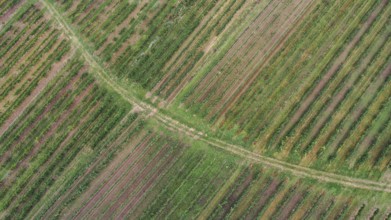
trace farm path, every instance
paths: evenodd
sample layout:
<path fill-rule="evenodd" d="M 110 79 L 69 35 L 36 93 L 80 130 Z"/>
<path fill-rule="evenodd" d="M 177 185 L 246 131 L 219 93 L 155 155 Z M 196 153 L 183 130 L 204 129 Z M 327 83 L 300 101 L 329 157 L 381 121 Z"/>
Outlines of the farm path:
<path fill-rule="evenodd" d="M 223 150 L 239 156 L 253 162 L 276 168 L 282 171 L 289 172 L 297 176 L 312 178 L 322 182 L 333 183 L 342 185 L 348 187 L 391 193 L 391 183 L 387 182 L 375 181 L 350 177 L 333 173 L 326 172 L 292 164 L 272 158 L 260 155 L 236 145 L 230 144 L 224 141 L 212 137 L 208 137 L 203 133 L 187 126 L 163 113 L 156 108 L 144 102 L 136 97 L 132 92 L 127 90 L 114 80 L 100 62 L 98 58 L 92 55 L 92 54 L 78 36 L 78 35 L 54 6 L 47 0 L 40 0 L 40 1 L 57 22 L 60 28 L 70 39 L 74 47 L 79 49 L 85 59 L 94 71 L 92 71 L 97 80 L 117 93 L 125 100 L 132 104 L 134 108 L 141 109 L 147 117 L 151 117 L 157 120 L 159 123 L 172 130 L 183 133 L 194 139 L 198 140 Z"/>

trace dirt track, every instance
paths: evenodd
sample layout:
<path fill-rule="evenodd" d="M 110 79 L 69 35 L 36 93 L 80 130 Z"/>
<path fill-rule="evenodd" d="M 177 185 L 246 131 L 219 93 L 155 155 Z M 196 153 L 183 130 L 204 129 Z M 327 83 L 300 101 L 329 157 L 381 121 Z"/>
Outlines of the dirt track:
<path fill-rule="evenodd" d="M 391 183 L 361 179 L 326 172 L 312 169 L 292 164 L 286 162 L 263 156 L 247 150 L 239 146 L 233 145 L 217 139 L 208 137 L 202 133 L 179 122 L 167 116 L 154 107 L 138 99 L 129 91 L 121 87 L 118 83 L 113 80 L 96 57 L 93 56 L 85 47 L 74 31 L 60 13 L 46 0 L 39 1 L 47 8 L 49 13 L 51 13 L 54 19 L 58 22 L 59 26 L 71 40 L 75 48 L 80 49 L 80 51 L 86 60 L 94 71 L 92 71 L 97 80 L 117 93 L 134 106 L 143 110 L 145 115 L 152 113 L 153 118 L 163 125 L 182 133 L 186 134 L 192 138 L 197 138 L 201 141 L 239 156 L 245 158 L 250 161 L 259 163 L 268 166 L 280 169 L 282 171 L 289 172 L 296 176 L 312 178 L 322 182 L 334 183 L 349 187 L 364 189 L 375 191 L 391 192 Z"/>

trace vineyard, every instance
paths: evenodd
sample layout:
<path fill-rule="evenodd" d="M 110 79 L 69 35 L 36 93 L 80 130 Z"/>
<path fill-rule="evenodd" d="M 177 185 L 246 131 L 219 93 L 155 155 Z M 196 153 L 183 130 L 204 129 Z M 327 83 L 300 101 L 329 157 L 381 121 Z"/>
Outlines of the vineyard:
<path fill-rule="evenodd" d="M 0 219 L 272 219 L 391 219 L 391 5 L 388 0 L 195 0 L 85 0 L 0 0 Z"/>

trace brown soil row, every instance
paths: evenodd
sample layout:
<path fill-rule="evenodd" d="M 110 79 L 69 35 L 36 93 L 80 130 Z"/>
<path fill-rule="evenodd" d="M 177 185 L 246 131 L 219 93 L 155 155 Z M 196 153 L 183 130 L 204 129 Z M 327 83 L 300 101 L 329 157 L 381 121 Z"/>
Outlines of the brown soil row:
<path fill-rule="evenodd" d="M 324 192 L 318 192 L 321 194 L 317 194 L 317 192 L 311 192 L 311 198 L 306 199 L 301 207 L 297 209 L 291 217 L 291 219 L 308 219 L 308 218 L 313 210 L 318 204 L 324 195 Z M 313 195 L 316 194 L 318 195 Z"/>
<path fill-rule="evenodd" d="M 122 178 L 119 183 L 115 186 L 103 200 L 103 201 L 98 208 L 92 215 L 92 219 L 96 219 L 103 214 L 103 219 L 108 219 L 121 208 L 126 201 L 134 195 L 134 192 L 138 187 L 141 182 L 146 179 L 146 178 L 156 165 L 161 163 L 161 161 L 165 159 L 164 156 L 168 147 L 167 145 L 162 147 L 158 153 L 149 161 L 145 160 L 148 156 L 141 162 L 142 164 L 137 163 L 135 167 L 128 172 L 125 177 L 120 177 Z"/>
<path fill-rule="evenodd" d="M 228 67 L 233 65 L 238 62 L 244 62 L 240 59 L 242 59 L 243 54 L 250 49 L 250 44 L 257 40 L 257 37 L 263 33 L 260 27 L 264 27 L 265 24 L 264 20 L 270 21 L 271 13 L 275 13 L 282 4 L 277 1 L 272 1 L 258 16 L 250 26 L 242 33 L 238 39 L 228 51 L 223 58 L 201 82 L 197 86 L 194 90 L 202 92 L 196 92 L 188 98 L 191 100 L 196 100 L 196 102 L 200 102 L 206 99 L 216 86 L 219 82 L 221 78 L 217 76 L 226 71 Z"/>
<path fill-rule="evenodd" d="M 272 195 L 276 193 L 279 187 L 281 187 L 281 181 L 274 179 L 270 184 L 266 190 L 260 196 L 260 198 L 255 205 L 248 214 L 245 218 L 247 220 L 255 219 L 260 211 L 262 210 L 269 199 Z"/>
<path fill-rule="evenodd" d="M 8 185 L 13 182 L 18 175 L 21 168 L 28 168 L 30 160 L 41 150 L 41 148 L 48 139 L 50 137 L 55 134 L 56 130 L 57 132 L 58 127 L 62 125 L 71 113 L 78 105 L 81 101 L 85 97 L 88 95 L 91 90 L 93 86 L 93 84 L 92 83 L 89 87 L 76 97 L 74 101 L 69 107 L 58 119 L 49 129 L 47 133 L 43 135 L 39 141 L 34 146 L 27 156 L 20 161 L 14 169 L 10 172 L 5 181 L 5 184 Z"/>
<path fill-rule="evenodd" d="M 78 178 L 65 193 L 61 195 L 57 201 L 53 204 L 45 214 L 44 219 L 48 219 L 63 203 L 66 198 L 73 192 L 75 191 L 83 179 L 93 171 L 103 158 L 107 157 L 107 156 L 111 149 L 119 146 L 117 145 L 113 144 L 104 151 L 98 157 L 88 168 L 83 174 L 83 175 Z M 96 184 L 101 184 L 100 180 L 103 178 L 107 180 L 106 174 L 102 174 L 102 176 L 93 181 L 91 185 L 90 189 L 95 189 L 95 185 L 98 187 Z M 68 143 L 68 138 L 72 138 L 75 133 L 78 129 L 76 128 L 72 131 L 71 131 L 67 138 L 63 143 Z M 114 143 L 120 140 L 124 141 L 123 140 L 127 134 L 125 131 Z M 72 218 L 69 216 L 75 214 L 76 210 L 71 213 L 66 213 L 65 216 L 68 219 Z M 134 123 L 138 122 L 133 122 L 126 131 L 130 132 L 134 127 Z M 128 147 L 121 153 L 126 153 L 123 155 L 127 155 L 128 150 L 132 150 L 134 148 Z M 94 193 L 92 192 L 88 193 L 87 192 L 88 198 Z M 83 124 L 87 118 L 79 123 Z M 96 106 L 89 111 L 93 112 Z M 114 165 L 117 163 L 113 162 L 112 165 Z M 84 199 L 83 195 L 80 199 Z M 37 210 L 36 214 L 40 212 Z M 140 139 L 141 137 L 144 135 L 140 135 Z M 121 156 L 116 156 L 121 158 L 122 154 Z M 113 161 L 117 161 L 116 159 Z"/>
<path fill-rule="evenodd" d="M 365 207 L 365 206 L 366 205 L 362 204 L 361 205 L 355 208 L 354 211 L 352 211 L 349 217 L 349 220 L 353 220 L 357 219 L 357 218 L 359 214 Z"/>
<path fill-rule="evenodd" d="M 331 149 L 336 149 L 347 137 L 350 132 L 350 128 L 353 123 L 358 120 L 363 113 L 366 109 L 369 101 L 364 99 L 364 103 L 359 103 L 362 105 L 360 105 L 355 109 L 351 113 L 346 120 L 348 120 L 349 126 L 344 126 L 343 129 L 339 130 L 339 132 L 331 146 Z M 373 83 L 369 86 L 365 92 L 365 94 L 375 95 L 376 92 L 379 88 L 391 74 L 391 65 L 389 65 Z"/>
<path fill-rule="evenodd" d="M 253 180 L 253 173 L 250 173 L 245 179 L 241 185 L 236 188 L 232 194 L 228 197 L 228 201 L 223 206 L 222 204 L 223 211 L 222 216 L 219 216 L 219 219 L 224 219 L 225 217 L 231 210 L 243 194 L 245 191 L 250 185 Z"/>
<path fill-rule="evenodd" d="M 69 53 L 65 55 L 64 55 L 61 60 L 53 65 L 52 68 L 44 78 L 40 80 L 36 88 L 32 90 L 31 94 L 18 106 L 8 118 L 5 122 L 5 123 L 1 125 L 0 130 L 0 136 L 4 134 L 8 129 L 23 113 L 31 103 L 35 102 L 35 101 L 39 95 L 44 89 L 47 85 L 57 74 L 60 69 L 64 66 L 67 61 L 73 54 L 74 53 Z"/>
<path fill-rule="evenodd" d="M 138 15 L 138 14 L 145 5 L 149 3 L 148 2 L 147 0 L 141 0 L 143 1 L 139 2 L 135 9 L 132 11 L 122 23 L 115 27 L 114 31 L 111 33 L 110 34 L 106 40 L 102 45 L 95 53 L 99 55 L 101 54 L 106 47 L 110 44 L 115 42 L 114 39 L 118 37 L 120 32 L 129 25 L 132 19 L 136 19 Z"/>
<path fill-rule="evenodd" d="M 118 50 L 114 52 L 110 61 L 108 62 L 114 64 L 117 60 L 120 55 L 124 54 L 128 50 L 131 45 L 133 45 L 140 39 L 141 35 L 138 33 L 136 33 L 140 30 L 142 30 L 146 29 L 146 26 L 152 19 L 160 9 L 161 8 L 157 9 L 155 10 L 157 11 L 147 13 L 147 15 L 145 19 L 140 21 L 140 23 L 139 24 L 135 26 L 135 30 L 134 33 L 119 46 Z M 162 5 L 161 3 L 159 7 L 163 6 Z"/>
<path fill-rule="evenodd" d="M 372 208 L 368 214 L 367 215 L 365 219 L 370 220 L 377 219 L 375 218 L 379 213 L 379 209 L 377 208 Z"/>
<path fill-rule="evenodd" d="M 16 11 L 23 3 L 24 5 L 25 0 L 20 0 L 20 1 L 10 8 L 2 15 L 0 17 L 0 25 L 3 24 L 5 24 L 9 19 Z"/>
<path fill-rule="evenodd" d="M 338 56 L 329 70 L 327 71 L 319 82 L 309 95 L 302 102 L 302 103 L 298 109 L 281 132 L 280 133 L 278 139 L 281 139 L 281 137 L 285 136 L 287 131 L 300 120 L 309 107 L 324 88 L 340 67 L 346 59 L 350 52 L 357 44 L 362 37 L 369 28 L 373 22 L 380 10 L 375 10 L 365 23 L 362 25 L 360 29 L 354 37 L 344 49 L 342 53 Z"/>
<path fill-rule="evenodd" d="M 18 34 L 24 30 L 24 29 L 28 29 L 26 31 L 7 52 L 4 56 L 0 57 L 0 64 L 1 66 L 10 65 L 4 61 L 12 59 L 11 55 L 19 50 L 22 50 L 25 45 L 29 43 L 29 39 L 33 37 L 34 36 L 30 34 L 37 28 L 43 29 L 42 28 L 44 27 L 39 27 L 42 23 L 46 23 L 45 22 L 44 18 L 39 18 L 34 24 L 24 23 L 20 24 L 24 27 L 19 30 Z M 2 78 L 0 82 L 3 83 L 8 78 Z M 16 31 L 12 28 L 9 32 L 11 32 Z M 16 63 L 16 65 L 20 64 L 22 63 Z M 23 53 L 27 52 L 28 51 L 23 51 Z M 13 27 L 16 25 L 14 23 Z M 21 23 L 20 21 L 17 22 Z M 36 46 L 38 45 L 37 43 Z"/>
<path fill-rule="evenodd" d="M 19 135 L 18 140 L 14 141 L 13 145 L 7 150 L 4 155 L 0 156 L 0 164 L 3 164 L 7 159 L 7 158 L 11 156 L 13 148 L 14 148 L 17 143 L 22 143 L 25 139 L 30 133 L 34 128 L 53 107 L 57 102 L 60 97 L 64 95 L 66 91 L 67 88 L 64 88 L 51 102 L 47 105 L 42 113 L 38 116 L 36 120 L 32 123 Z M 58 70 L 53 66 L 52 69 L 52 77 L 54 78 Z M 41 89 L 39 90 L 41 91 L 45 88 L 47 84 L 39 84 L 37 89 Z M 66 56 L 64 56 L 64 60 L 60 61 L 64 66 L 66 62 Z M 16 116 L 16 117 L 20 116 L 21 112 Z M 42 85 L 42 88 L 38 87 Z M 14 111 L 14 115 L 16 112 L 18 111 Z M 27 107 L 22 110 L 24 110 L 28 107 L 26 106 Z M 45 82 L 48 83 L 49 81 Z M 70 84 L 67 85 L 70 86 Z"/>
<path fill-rule="evenodd" d="M 186 75 L 176 87 L 169 95 L 166 99 L 167 103 L 171 103 L 185 86 L 192 80 L 195 74 L 198 69 L 193 69 L 191 72 Z M 216 52 L 216 50 L 210 51 L 215 44 L 216 44 L 218 40 L 218 36 L 215 36 L 205 44 L 203 49 L 204 51 L 204 56 L 194 65 L 197 66 L 204 66 L 206 61 L 208 60 L 210 56 Z M 229 30 L 234 23 L 238 21 L 237 20 L 245 11 L 247 7 L 253 7 L 248 5 L 252 3 L 248 1 L 246 1 L 241 8 L 237 11 L 236 11 L 231 20 L 226 26 L 224 31 L 222 32 L 224 33 L 225 30 Z"/>
<path fill-rule="evenodd" d="M 53 154 L 49 159 L 49 160 L 44 163 L 39 169 L 36 173 L 40 174 L 44 172 L 48 165 L 52 163 L 55 158 L 62 152 L 64 147 L 70 142 L 72 138 L 80 128 L 87 120 L 90 114 L 91 115 L 97 108 L 98 104 L 95 104 L 83 118 L 81 118 L 77 126 L 74 127 L 67 135 L 64 140 L 60 143 L 59 147 L 55 150 Z M 39 176 L 33 176 L 29 181 L 28 185 L 31 183 L 35 182 L 38 177 Z M 41 206 L 33 215 L 32 218 L 35 218 L 35 215 L 39 213 L 45 207 Z M 49 211 L 53 210 L 54 207 L 56 207 L 54 204 L 49 210 Z M 61 200 L 61 199 L 62 198 L 58 199 Z"/>
<path fill-rule="evenodd" d="M 146 180 L 143 178 L 138 178 L 138 182 L 139 182 L 137 187 L 140 188 L 137 194 L 133 194 L 130 198 L 132 199 L 127 198 L 127 203 L 119 214 L 116 218 L 120 218 L 121 219 L 125 218 L 128 213 L 132 211 L 135 207 L 145 195 L 157 182 L 156 181 L 167 172 L 169 168 L 173 163 L 173 161 L 175 161 L 174 157 L 178 157 L 176 152 L 172 152 L 168 157 L 169 158 L 164 158 L 164 160 L 154 172 L 149 178 L 149 179 L 140 186 L 141 182 L 141 180 Z M 144 177 L 143 173 L 140 177 Z M 148 175 L 150 175 L 149 172 Z M 131 187 L 134 188 L 134 186 Z"/>
<path fill-rule="evenodd" d="M 93 196 L 89 198 L 88 202 L 80 209 L 74 217 L 74 219 L 82 218 L 87 214 L 92 211 L 95 206 L 110 190 L 117 182 L 123 178 L 125 173 L 129 173 L 135 164 L 136 160 L 138 161 L 144 159 L 145 154 L 140 158 L 139 158 L 142 153 L 149 144 L 151 137 L 149 136 L 143 140 L 135 150 L 126 160 L 121 166 L 112 176 Z M 132 149 L 137 146 L 132 146 Z M 143 164 L 138 164 L 139 167 Z M 150 148 L 147 150 L 149 151 L 152 149 Z"/>
<path fill-rule="evenodd" d="M 335 209 L 331 211 L 333 212 L 327 217 L 330 219 L 340 219 L 344 213 L 345 212 L 348 210 L 351 205 L 351 200 L 353 199 L 349 198 L 348 200 Z"/>
<path fill-rule="evenodd" d="M 260 73 L 262 69 L 270 60 L 283 46 L 289 37 L 299 25 L 298 25 L 309 11 L 308 8 L 312 3 L 309 1 L 298 1 L 297 5 L 292 5 L 296 10 L 286 17 L 280 15 L 280 20 L 276 21 L 276 26 L 280 27 L 281 31 L 273 35 L 273 30 L 269 30 L 265 37 L 264 43 L 264 47 L 253 55 L 251 59 L 253 63 L 249 65 L 242 71 L 236 68 L 236 72 L 241 73 L 233 79 L 231 86 L 227 85 L 228 90 L 221 94 L 217 93 L 219 101 L 211 110 L 207 117 L 211 118 L 220 111 L 222 111 L 222 115 L 235 103 L 254 82 Z M 261 65 L 261 68 L 255 68 L 258 64 L 260 60 L 264 60 Z M 284 14 L 291 10 L 290 9 L 282 12 Z M 228 106 L 225 109 L 224 106 Z"/>
<path fill-rule="evenodd" d="M 176 70 L 179 66 L 183 64 L 185 57 L 186 59 L 187 53 L 183 52 L 186 48 L 190 48 L 198 42 L 200 37 L 203 36 L 205 29 L 202 29 L 204 25 L 208 23 L 222 11 L 225 5 L 231 1 L 226 1 L 224 2 L 219 2 L 204 16 L 202 20 L 196 28 L 188 37 L 182 44 L 179 48 L 168 61 L 163 68 L 163 71 L 167 73 L 164 76 L 154 87 L 151 91 L 152 94 L 155 94 L 157 90 L 161 89 L 165 89 L 169 89 L 170 86 L 166 86 L 165 88 L 160 87 L 165 84 L 172 76 L 174 70 Z M 180 75 L 179 72 L 175 74 Z M 224 6 L 220 7 L 220 5 L 221 4 Z"/>
<path fill-rule="evenodd" d="M 315 210 L 314 216 L 313 214 L 314 219 L 321 219 L 321 216 L 327 214 L 327 212 L 331 209 L 334 204 L 335 203 L 334 198 L 333 198 L 326 201 L 320 206 L 316 209 Z"/>
<path fill-rule="evenodd" d="M 287 204 L 282 207 L 281 213 L 278 218 L 279 219 L 288 219 L 291 215 L 294 210 L 303 199 L 305 195 L 304 196 L 304 192 L 296 192 L 291 199 Z"/>

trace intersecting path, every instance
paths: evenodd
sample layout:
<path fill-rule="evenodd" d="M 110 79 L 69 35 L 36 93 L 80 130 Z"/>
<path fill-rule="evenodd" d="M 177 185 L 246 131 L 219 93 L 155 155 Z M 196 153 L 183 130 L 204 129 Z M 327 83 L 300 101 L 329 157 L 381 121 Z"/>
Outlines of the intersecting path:
<path fill-rule="evenodd" d="M 62 30 L 70 39 L 74 47 L 78 49 L 86 61 L 92 69 L 92 73 L 99 82 L 116 92 L 124 99 L 130 103 L 136 108 L 141 110 L 147 115 L 155 119 L 161 124 L 171 130 L 185 134 L 191 138 L 198 140 L 231 153 L 239 156 L 249 161 L 276 168 L 282 171 L 289 172 L 297 176 L 312 178 L 323 182 L 339 184 L 344 186 L 369 190 L 385 192 L 391 193 L 391 183 L 355 178 L 317 170 L 293 164 L 257 154 L 236 145 L 230 144 L 221 140 L 212 137 L 208 137 L 200 131 L 189 127 L 174 119 L 166 115 L 153 106 L 142 101 L 129 91 L 125 89 L 112 78 L 107 69 L 100 63 L 98 58 L 93 55 L 82 42 L 74 30 L 49 0 L 39 0 L 41 2 L 56 21 Z"/>

